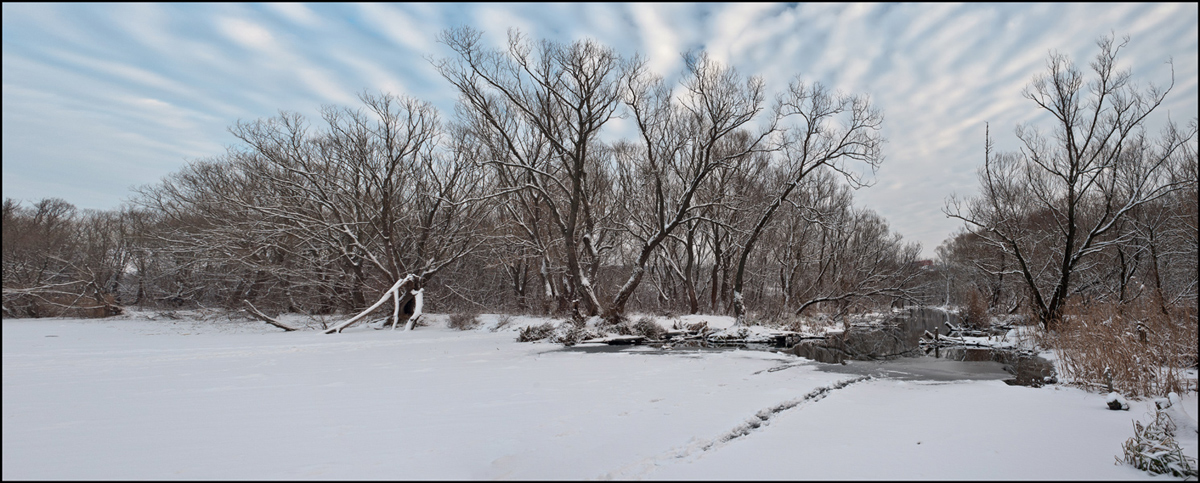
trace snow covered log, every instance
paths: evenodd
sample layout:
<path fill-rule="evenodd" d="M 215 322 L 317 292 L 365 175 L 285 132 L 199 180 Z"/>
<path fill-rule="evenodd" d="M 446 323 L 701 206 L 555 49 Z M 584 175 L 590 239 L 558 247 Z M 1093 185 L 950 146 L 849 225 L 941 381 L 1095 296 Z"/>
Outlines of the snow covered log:
<path fill-rule="evenodd" d="M 423 289 L 424 288 L 412 291 L 410 295 L 412 296 L 415 302 L 413 306 L 413 312 L 409 317 L 404 330 L 412 330 L 416 321 L 420 318 L 423 313 Z M 398 314 L 395 314 L 393 320 L 392 329 L 395 329 L 398 318 Z M 396 305 L 397 310 L 400 306 L 399 300 Z"/>
<path fill-rule="evenodd" d="M 380 307 L 390 298 L 394 301 L 392 329 L 395 329 L 402 307 L 406 305 L 412 296 L 415 301 L 412 314 L 408 319 L 405 330 L 411 330 L 416 320 L 421 314 L 423 302 L 423 289 L 415 289 L 419 277 L 409 275 L 398 281 L 384 293 L 382 297 L 374 304 L 350 319 L 324 331 L 327 334 L 339 332 L 360 320 Z"/>
<path fill-rule="evenodd" d="M 249 300 L 244 299 L 243 301 L 247 307 L 246 312 L 258 319 L 262 321 L 280 328 L 286 331 L 294 331 L 298 329 L 282 323 L 266 315 L 253 306 Z"/>

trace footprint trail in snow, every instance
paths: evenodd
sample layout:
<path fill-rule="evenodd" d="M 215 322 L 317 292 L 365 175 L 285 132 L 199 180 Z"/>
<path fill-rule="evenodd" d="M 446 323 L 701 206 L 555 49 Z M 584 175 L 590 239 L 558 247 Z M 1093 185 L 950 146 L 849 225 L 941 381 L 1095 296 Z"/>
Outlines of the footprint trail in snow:
<path fill-rule="evenodd" d="M 785 401 L 761 410 L 738 426 L 712 440 L 699 440 L 695 438 L 687 444 L 631 464 L 604 475 L 599 479 L 631 479 L 644 477 L 659 467 L 676 462 L 690 461 L 700 457 L 707 452 L 721 447 L 736 439 L 746 436 L 770 424 L 771 419 L 776 415 L 804 404 L 821 400 L 831 392 L 853 384 L 873 379 L 873 376 L 861 376 L 840 381 L 826 386 L 818 387 L 801 397 Z"/>

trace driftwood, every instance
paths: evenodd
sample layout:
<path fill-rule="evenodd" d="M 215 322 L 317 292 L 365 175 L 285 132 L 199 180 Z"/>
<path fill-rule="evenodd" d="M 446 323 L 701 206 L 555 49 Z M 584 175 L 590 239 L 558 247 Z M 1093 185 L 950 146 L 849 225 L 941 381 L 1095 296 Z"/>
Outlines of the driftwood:
<path fill-rule="evenodd" d="M 262 321 L 287 331 L 294 331 L 298 329 L 282 323 L 264 314 L 252 305 L 249 301 L 244 299 L 243 301 L 247 307 L 245 311 L 256 318 Z"/>

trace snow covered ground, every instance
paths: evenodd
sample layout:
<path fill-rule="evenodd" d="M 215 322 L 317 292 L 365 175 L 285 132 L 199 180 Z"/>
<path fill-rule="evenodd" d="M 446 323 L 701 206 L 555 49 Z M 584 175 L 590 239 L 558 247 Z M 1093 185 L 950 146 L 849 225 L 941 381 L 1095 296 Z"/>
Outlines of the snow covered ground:
<path fill-rule="evenodd" d="M 514 343 L 516 327 L 535 321 L 526 317 L 496 333 L 485 327 L 470 332 L 447 329 L 443 318 L 431 317 L 431 326 L 408 332 L 357 326 L 329 336 L 314 330 L 286 332 L 256 321 L 147 320 L 137 314 L 108 320 L 12 319 L 3 320 L 3 479 L 1166 479 L 1113 463 L 1136 420 L 1152 420 L 1152 402 L 1131 400 L 1131 411 L 1106 410 L 1105 395 L 1066 387 L 1010 387 L 985 370 L 974 380 L 924 380 L 920 377 L 864 378 L 861 366 L 830 367 L 785 354 L 760 351 L 632 350 L 601 352 L 566 350 L 554 343 Z M 1195 434 L 1181 438 L 1189 455 L 1196 456 Z M 1196 393 L 1184 397 L 1186 410 L 1196 418 Z"/>

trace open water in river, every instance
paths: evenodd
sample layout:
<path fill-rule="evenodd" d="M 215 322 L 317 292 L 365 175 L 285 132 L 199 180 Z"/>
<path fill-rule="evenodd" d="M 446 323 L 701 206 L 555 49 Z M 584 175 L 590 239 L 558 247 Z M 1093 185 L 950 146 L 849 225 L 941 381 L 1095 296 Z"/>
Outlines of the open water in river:
<path fill-rule="evenodd" d="M 1003 380 L 1012 379 L 1014 375 L 1004 370 L 1005 364 L 989 361 L 962 361 L 926 356 L 898 358 L 884 361 L 848 361 L 844 364 L 823 363 L 800 358 L 779 349 L 763 347 L 720 347 L 665 349 L 644 345 L 598 345 L 567 346 L 560 350 L 567 352 L 602 353 L 625 353 L 633 355 L 657 355 L 661 356 L 694 357 L 704 352 L 743 350 L 764 350 L 776 352 L 782 356 L 795 357 L 796 361 L 769 370 L 780 370 L 800 366 L 811 365 L 822 371 L 859 375 L 870 375 L 883 378 L 906 380 L 952 381 L 961 380 Z"/>
<path fill-rule="evenodd" d="M 991 361 L 961 361 L 925 356 L 900 358 L 884 361 L 846 361 L 845 365 L 816 363 L 818 371 L 862 375 L 870 375 L 883 378 L 905 380 L 955 381 L 960 380 L 1003 380 L 1012 379 L 1014 375 L 1004 370 L 1005 364 Z"/>
<path fill-rule="evenodd" d="M 768 370 L 773 371 L 812 364 L 822 371 L 905 380 L 953 381 L 960 380 L 1003 380 L 1009 384 L 1039 386 L 1053 380 L 1052 364 L 1038 356 L 1014 350 L 978 348 L 944 348 L 934 353 L 940 356 L 920 355 L 919 339 L 924 332 L 947 334 L 946 322 L 959 326 L 962 322 L 956 315 L 935 309 L 919 308 L 897 316 L 894 325 L 887 327 L 856 327 L 838 340 L 810 340 L 791 348 L 754 343 L 719 346 L 693 341 L 688 344 L 663 345 L 659 343 L 636 345 L 583 344 L 560 349 L 564 351 L 595 353 L 599 352 L 696 357 L 701 351 L 760 350 L 801 357 Z M 799 350 L 803 344 L 815 345 L 817 349 Z M 845 357 L 851 352 L 857 357 Z M 899 353 L 908 357 L 895 357 Z"/>

